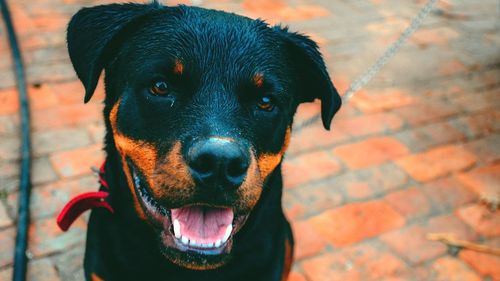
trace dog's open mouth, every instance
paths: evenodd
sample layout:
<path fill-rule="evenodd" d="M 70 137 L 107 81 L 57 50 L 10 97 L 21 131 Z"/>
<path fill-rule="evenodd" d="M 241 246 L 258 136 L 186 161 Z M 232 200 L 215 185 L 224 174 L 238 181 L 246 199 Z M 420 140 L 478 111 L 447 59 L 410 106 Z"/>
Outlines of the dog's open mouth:
<path fill-rule="evenodd" d="M 143 209 L 146 213 L 161 229 L 161 238 L 163 243 L 166 247 L 176 249 L 182 252 L 187 252 L 210 256 L 218 255 L 230 252 L 232 245 L 232 237 L 242 226 L 246 220 L 246 216 L 236 216 L 231 208 L 225 207 L 213 207 L 206 204 L 191 204 L 178 208 L 172 209 L 168 209 L 160 205 L 154 198 L 148 189 L 147 184 L 143 182 L 137 172 L 132 167 L 135 188 Z"/>

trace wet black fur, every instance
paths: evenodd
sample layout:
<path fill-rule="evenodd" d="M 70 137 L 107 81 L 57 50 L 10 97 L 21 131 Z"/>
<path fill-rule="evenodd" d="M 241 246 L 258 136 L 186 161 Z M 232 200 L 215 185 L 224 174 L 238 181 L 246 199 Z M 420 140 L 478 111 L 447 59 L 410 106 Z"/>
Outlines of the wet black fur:
<path fill-rule="evenodd" d="M 283 144 L 285 131 L 291 124 L 298 104 L 319 98 L 322 102 L 322 118 L 325 128 L 329 129 L 331 119 L 340 107 L 340 98 L 330 79 L 316 44 L 305 36 L 291 32 L 280 26 L 270 27 L 264 22 L 218 11 L 183 6 L 167 7 L 158 5 L 115 4 L 82 9 L 72 19 L 68 28 L 68 49 L 75 70 L 85 87 L 85 103 L 91 98 L 101 73 L 104 69 L 106 93 L 104 115 L 106 125 L 107 179 L 111 187 L 111 203 L 115 210 L 115 215 L 99 209 L 92 211 L 89 225 L 84 267 L 87 280 L 94 271 L 106 281 L 123 280 L 281 280 L 284 260 L 284 240 L 294 240 L 281 206 L 282 181 L 280 165 L 266 180 L 260 200 L 243 228 L 235 237 L 231 260 L 221 268 L 205 271 L 194 271 L 174 265 L 163 256 L 158 249 L 157 235 L 145 221 L 139 219 L 132 205 L 132 199 L 114 143 L 108 116 L 113 105 L 121 98 L 118 127 L 123 134 L 153 143 L 164 153 L 179 139 L 185 148 L 195 139 L 214 135 L 230 137 L 255 150 L 256 154 L 279 152 Z M 148 87 L 158 79 L 167 80 L 172 96 L 160 97 L 149 94 Z M 270 94 L 277 106 L 272 112 L 264 112 L 256 107 L 258 96 Z M 221 190 L 213 190 L 197 200 L 229 201 Z M 185 64 L 183 76 L 172 75 L 171 70 L 177 58 Z M 253 75 L 263 73 L 265 84 L 260 89 L 251 83 Z M 176 202 L 160 202 L 168 206 Z"/>

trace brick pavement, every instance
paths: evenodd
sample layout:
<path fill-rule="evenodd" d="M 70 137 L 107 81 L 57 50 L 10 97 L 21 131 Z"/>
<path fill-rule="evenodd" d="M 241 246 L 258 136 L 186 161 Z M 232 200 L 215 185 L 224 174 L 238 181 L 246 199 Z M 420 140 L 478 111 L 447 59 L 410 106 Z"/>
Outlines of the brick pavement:
<path fill-rule="evenodd" d="M 498 200 L 500 189 L 500 61 L 499 10 L 497 0 L 442 0 L 423 26 L 369 86 L 363 90 L 344 107 L 334 121 L 332 132 L 325 132 L 316 124 L 294 135 L 284 166 L 285 184 L 284 207 L 293 224 L 297 242 L 296 260 L 290 281 L 353 280 L 500 280 L 500 258 L 467 250 L 457 252 L 439 243 L 426 240 L 425 235 L 431 232 L 451 232 L 460 238 L 500 248 L 500 214 L 480 203 L 482 199 Z M 83 88 L 76 79 L 65 50 L 65 27 L 69 18 L 78 8 L 108 1 L 76 0 L 15 0 L 10 2 L 25 58 L 30 85 L 29 92 L 32 103 L 34 156 L 32 214 L 33 222 L 30 232 L 30 251 L 33 257 L 29 265 L 29 280 L 82 280 L 82 257 L 87 217 L 79 219 L 67 234 L 56 229 L 54 216 L 72 195 L 98 187 L 88 167 L 100 164 L 104 156 L 101 152 L 103 129 L 100 112 L 103 93 L 101 84 L 96 97 L 87 105 L 83 105 Z M 283 22 L 310 35 L 319 42 L 336 85 L 342 91 L 381 54 L 386 46 L 396 38 L 425 1 L 373 0 L 191 0 L 201 5 L 264 18 L 271 23 Z M 0 212 L 0 280 L 10 280 L 17 194 L 19 127 L 17 99 L 4 27 L 0 25 Z M 296 119 L 303 120 L 319 111 L 319 105 L 314 103 L 301 106 Z"/>

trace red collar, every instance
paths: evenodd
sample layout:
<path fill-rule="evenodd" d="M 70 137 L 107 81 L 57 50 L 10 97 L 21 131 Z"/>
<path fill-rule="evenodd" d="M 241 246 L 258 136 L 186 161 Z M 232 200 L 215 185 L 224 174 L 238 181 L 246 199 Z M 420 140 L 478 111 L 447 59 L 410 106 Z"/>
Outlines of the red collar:
<path fill-rule="evenodd" d="M 78 195 L 72 199 L 68 202 L 60 213 L 57 218 L 57 224 L 63 231 L 67 231 L 73 222 L 84 212 L 90 209 L 97 208 L 105 208 L 113 214 L 114 210 L 106 200 L 109 195 L 109 186 L 106 180 L 104 179 L 105 167 L 106 161 L 101 166 L 98 173 L 99 182 L 103 186 L 105 190 L 101 191 L 93 192 L 88 192 Z"/>

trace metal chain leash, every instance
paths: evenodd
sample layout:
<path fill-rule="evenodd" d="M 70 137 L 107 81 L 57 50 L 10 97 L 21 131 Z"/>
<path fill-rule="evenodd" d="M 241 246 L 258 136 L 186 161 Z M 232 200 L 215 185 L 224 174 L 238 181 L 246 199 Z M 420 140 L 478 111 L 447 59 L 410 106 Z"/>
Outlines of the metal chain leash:
<path fill-rule="evenodd" d="M 347 103 L 352 96 L 371 81 L 376 75 L 402 47 L 413 33 L 421 27 L 426 17 L 427 17 L 438 0 L 429 0 L 426 4 L 412 20 L 409 26 L 405 29 L 397 40 L 389 46 L 379 59 L 353 83 L 348 88 L 342 98 L 343 104 Z M 321 117 L 321 115 L 317 114 L 294 127 L 294 132 L 296 133 L 318 121 Z"/>

